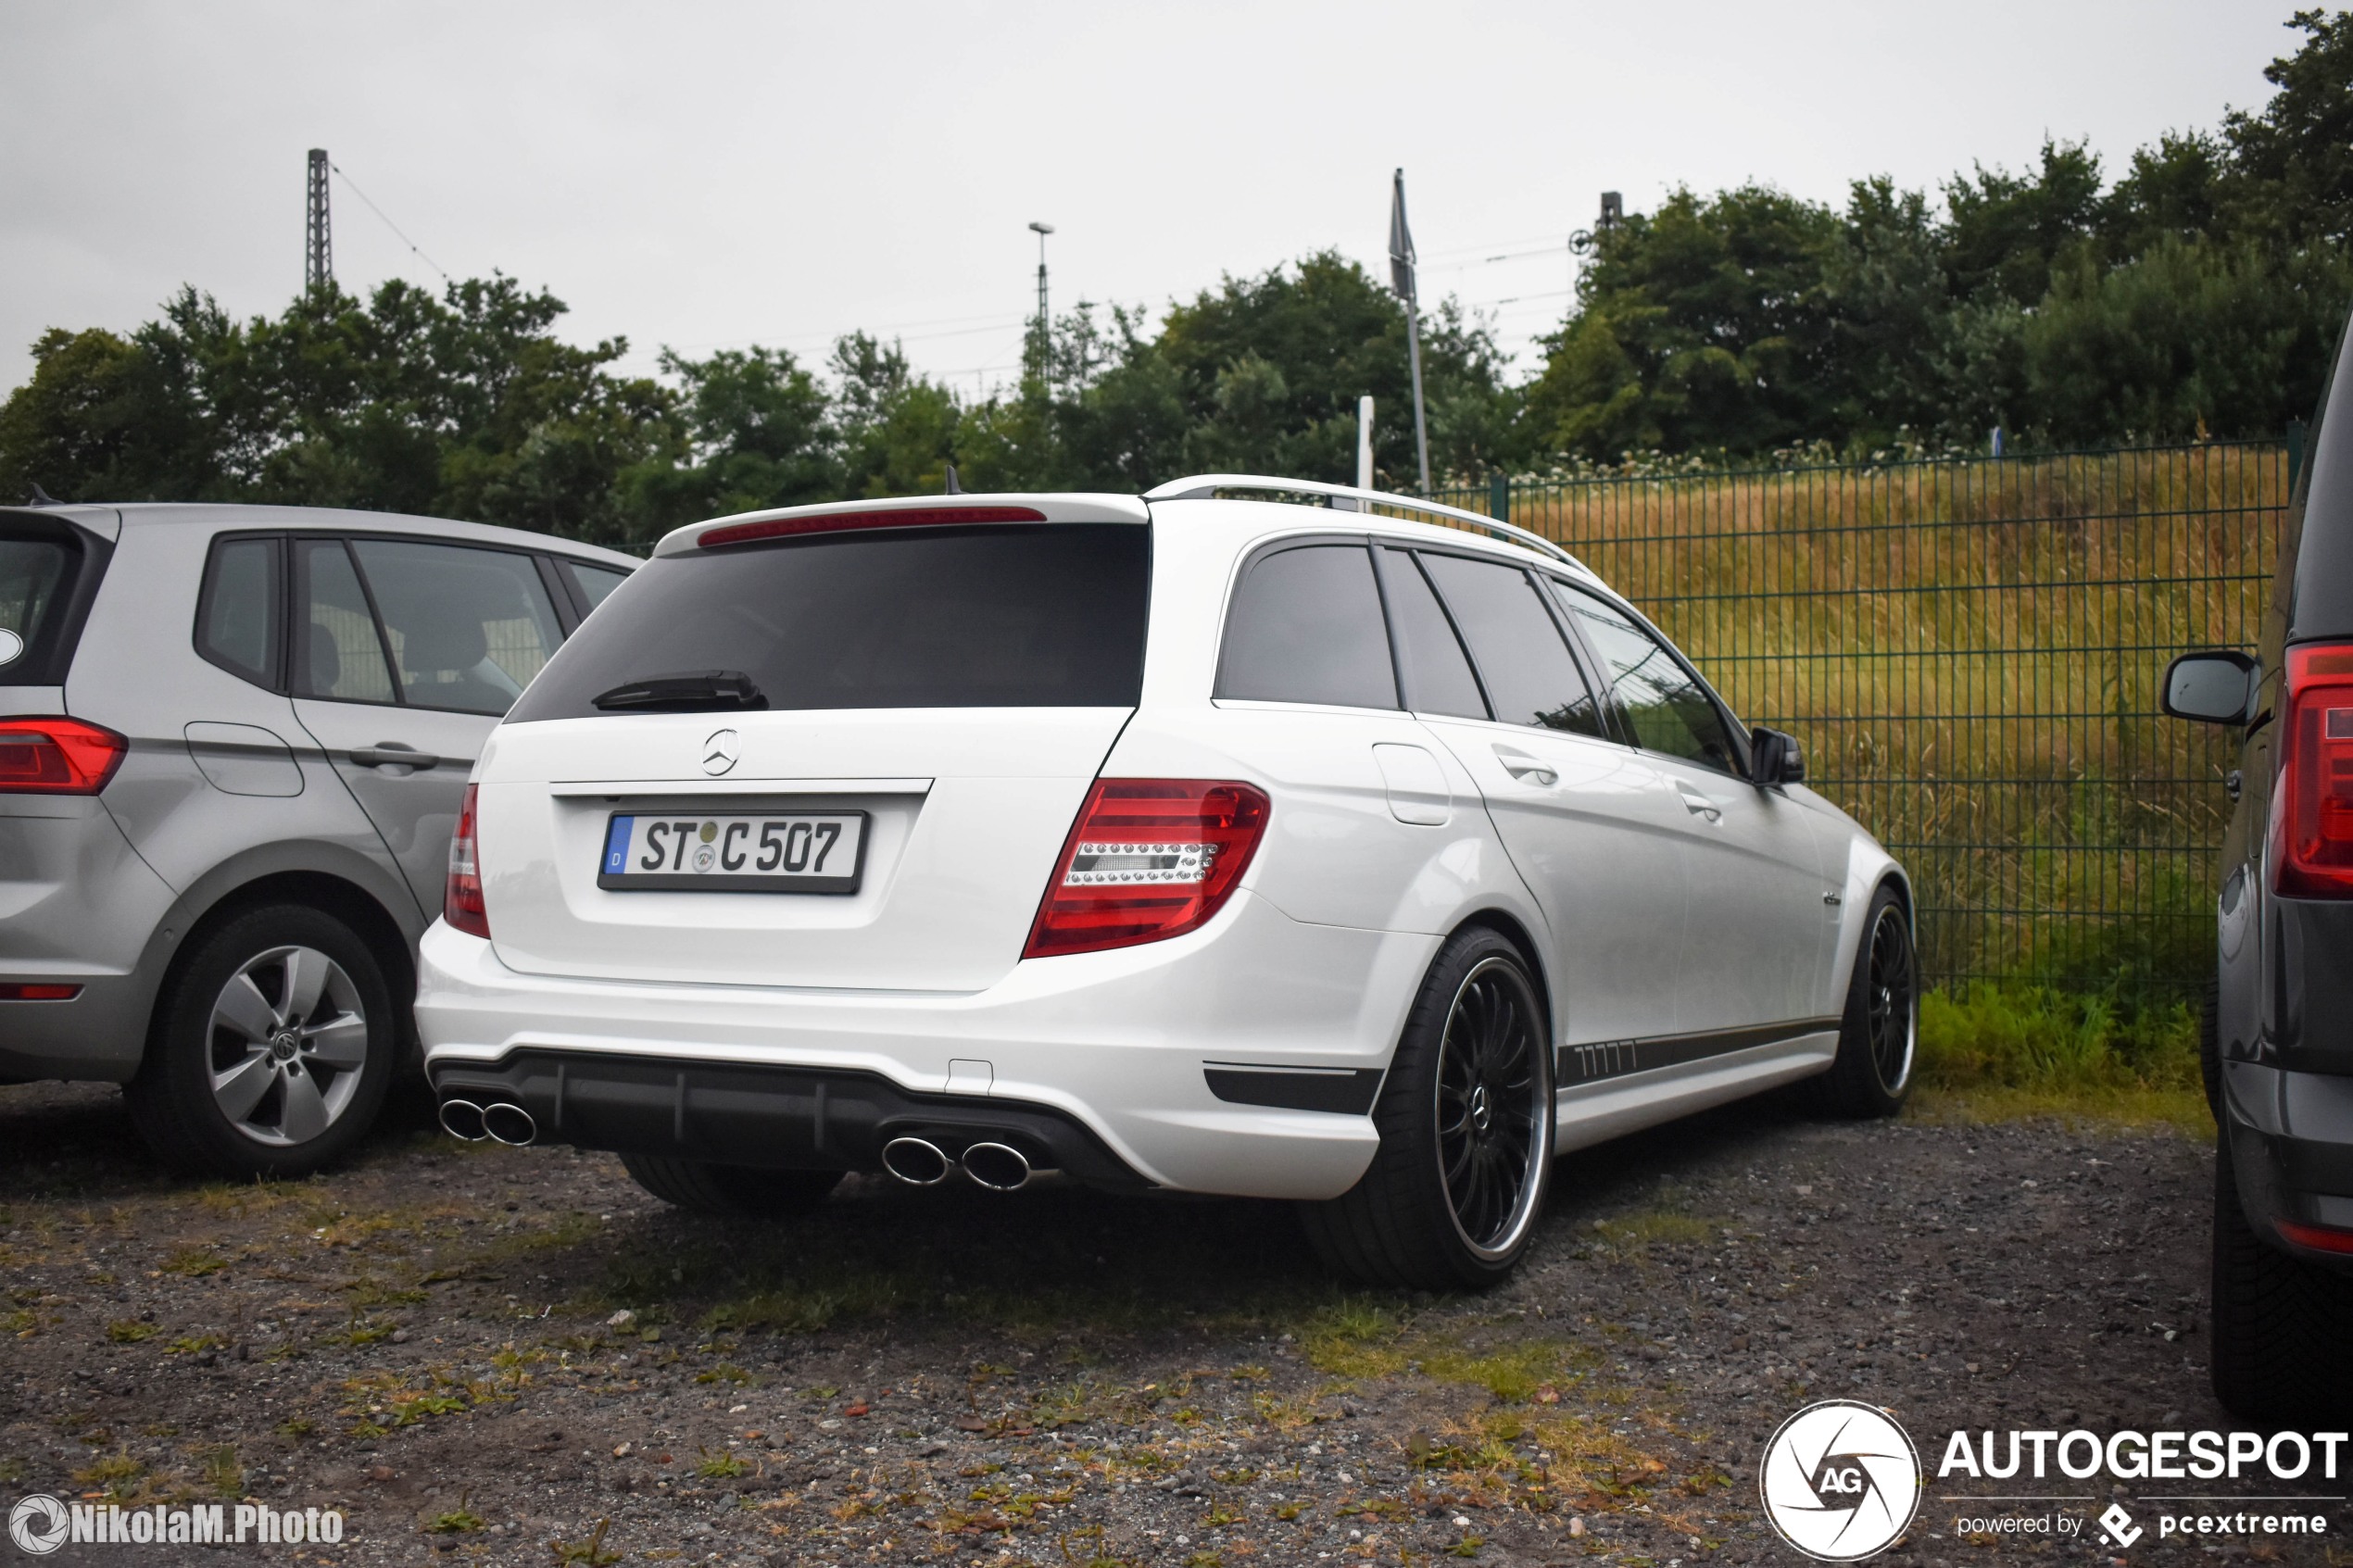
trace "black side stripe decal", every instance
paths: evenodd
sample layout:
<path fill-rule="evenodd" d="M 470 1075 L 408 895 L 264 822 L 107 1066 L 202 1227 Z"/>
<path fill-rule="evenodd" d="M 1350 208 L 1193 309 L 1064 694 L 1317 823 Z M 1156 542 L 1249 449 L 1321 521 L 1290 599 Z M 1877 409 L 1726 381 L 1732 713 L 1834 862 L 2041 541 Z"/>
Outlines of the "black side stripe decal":
<path fill-rule="evenodd" d="M 1383 1076 L 1381 1070 L 1278 1067 L 1214 1063 L 1203 1066 L 1208 1089 L 1220 1101 L 1271 1108 L 1360 1115 L 1370 1111 Z"/>
<path fill-rule="evenodd" d="M 1841 1021 L 1833 1017 L 1786 1022 L 1718 1032 L 1612 1041 L 1560 1047 L 1556 1064 L 1556 1087 L 1567 1088 L 1599 1080 L 1679 1065 L 1714 1056 L 1775 1043 L 1838 1028 Z"/>

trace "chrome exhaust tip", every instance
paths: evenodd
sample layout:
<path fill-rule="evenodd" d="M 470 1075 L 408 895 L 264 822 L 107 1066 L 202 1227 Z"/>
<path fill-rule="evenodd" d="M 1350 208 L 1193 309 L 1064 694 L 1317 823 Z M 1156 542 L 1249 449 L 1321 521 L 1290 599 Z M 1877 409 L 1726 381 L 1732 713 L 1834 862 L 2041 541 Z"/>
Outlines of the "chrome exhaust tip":
<path fill-rule="evenodd" d="M 440 1124 L 447 1133 L 462 1141 L 472 1142 L 482 1141 L 487 1135 L 484 1124 L 484 1113 L 482 1108 L 473 1102 L 459 1098 L 445 1099 L 439 1104 L 438 1118 Z"/>
<path fill-rule="evenodd" d="M 518 1147 L 529 1145 L 536 1139 L 536 1127 L 535 1119 L 521 1106 L 500 1101 L 485 1107 L 480 1112 L 483 1127 L 489 1136 L 503 1144 Z"/>
<path fill-rule="evenodd" d="M 954 1164 L 946 1153 L 929 1141 L 918 1137 L 901 1136 L 891 1140 L 883 1147 L 880 1157 L 885 1170 L 896 1179 L 912 1185 L 926 1186 L 937 1185 L 947 1177 Z"/>
<path fill-rule="evenodd" d="M 963 1169 L 974 1183 L 993 1191 L 1010 1192 L 1024 1186 L 1032 1175 L 1031 1165 L 1018 1149 L 1000 1143 L 982 1142 L 971 1146 L 964 1151 L 962 1160 Z"/>

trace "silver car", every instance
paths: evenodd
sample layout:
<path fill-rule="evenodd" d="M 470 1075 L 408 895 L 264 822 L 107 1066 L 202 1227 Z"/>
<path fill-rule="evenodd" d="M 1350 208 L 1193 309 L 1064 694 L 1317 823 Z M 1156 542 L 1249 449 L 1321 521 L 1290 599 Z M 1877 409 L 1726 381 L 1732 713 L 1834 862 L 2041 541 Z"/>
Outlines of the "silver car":
<path fill-rule="evenodd" d="M 137 1125 L 166 1164 L 190 1172 L 298 1174 L 333 1159 L 364 1134 L 396 1072 L 414 1060 L 414 945 L 442 906 L 452 834 L 478 748 L 541 665 L 636 562 L 613 551 L 495 527 L 379 513 L 242 506 L 138 505 L 0 508 L 0 1082 L 61 1079 L 122 1082 Z"/>

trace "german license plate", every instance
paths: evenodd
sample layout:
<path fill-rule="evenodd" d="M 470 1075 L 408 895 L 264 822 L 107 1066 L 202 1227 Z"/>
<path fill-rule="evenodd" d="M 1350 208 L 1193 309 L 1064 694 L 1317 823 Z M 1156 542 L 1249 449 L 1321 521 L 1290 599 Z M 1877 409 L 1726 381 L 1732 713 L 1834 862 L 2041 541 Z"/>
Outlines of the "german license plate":
<path fill-rule="evenodd" d="M 868 821 L 862 811 L 814 812 L 696 815 L 691 813 L 614 813 L 610 820 L 598 880 L 599 888 L 626 891 L 710 891 L 824 894 L 856 893 L 860 884 Z"/>

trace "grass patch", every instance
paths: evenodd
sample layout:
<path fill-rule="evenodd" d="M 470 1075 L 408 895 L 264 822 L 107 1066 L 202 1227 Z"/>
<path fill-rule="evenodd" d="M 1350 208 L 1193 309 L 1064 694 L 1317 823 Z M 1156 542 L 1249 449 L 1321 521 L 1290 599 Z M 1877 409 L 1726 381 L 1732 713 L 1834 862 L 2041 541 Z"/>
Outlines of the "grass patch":
<path fill-rule="evenodd" d="M 119 1498 L 134 1489 L 134 1486 L 145 1474 L 145 1463 L 119 1449 L 116 1453 L 101 1456 L 86 1466 L 71 1473 L 71 1478 L 81 1486 L 104 1489 L 112 1498 Z"/>
<path fill-rule="evenodd" d="M 723 1451 L 714 1453 L 707 1449 L 699 1449 L 700 1457 L 694 1468 L 694 1474 L 706 1479 L 734 1479 L 749 1473 L 752 1466 L 736 1455 Z"/>
<path fill-rule="evenodd" d="M 174 1251 L 160 1266 L 163 1273 L 192 1278 L 201 1278 L 221 1271 L 227 1266 L 227 1261 L 210 1248 L 200 1247 L 186 1247 Z"/>
<path fill-rule="evenodd" d="M 1955 991 L 1931 991 L 1922 997 L 1916 1115 L 1930 1121 L 1977 1122 L 2039 1116 L 2079 1116 L 2104 1122 L 2171 1125 L 2198 1136 L 2213 1126 L 2199 1080 L 2197 1016 L 2188 1004 L 2171 1001 L 2131 1008 L 2110 994 L 2072 992 L 2051 985 L 1979 982 Z"/>
<path fill-rule="evenodd" d="M 110 1322 L 105 1328 L 106 1338 L 113 1343 L 125 1344 L 141 1342 L 152 1337 L 159 1331 L 155 1324 L 137 1319 L 126 1319 Z"/>
<path fill-rule="evenodd" d="M 199 1458 L 199 1474 L 206 1488 L 222 1499 L 233 1500 L 243 1496 L 245 1488 L 245 1472 L 234 1446 L 223 1444 L 206 1449 Z"/>

